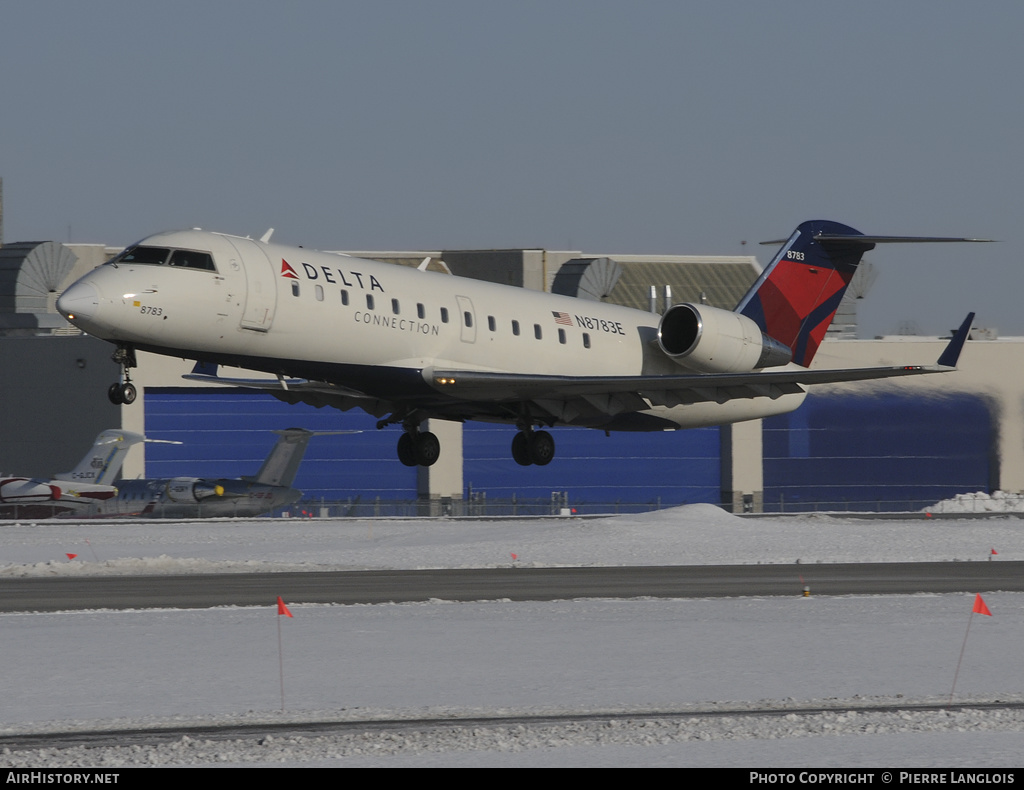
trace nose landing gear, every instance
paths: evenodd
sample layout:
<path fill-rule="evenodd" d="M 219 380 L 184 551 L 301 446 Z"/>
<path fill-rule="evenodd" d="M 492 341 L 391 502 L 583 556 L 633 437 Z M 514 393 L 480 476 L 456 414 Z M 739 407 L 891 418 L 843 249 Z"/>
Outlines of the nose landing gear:
<path fill-rule="evenodd" d="M 110 402 L 116 405 L 130 405 L 137 399 L 137 391 L 135 386 L 127 379 L 124 383 L 114 382 L 108 389 L 108 398 Z"/>
<path fill-rule="evenodd" d="M 108 399 L 115 405 L 130 405 L 137 399 L 137 391 L 130 379 L 130 368 L 137 366 L 134 349 L 129 346 L 119 346 L 111 358 L 123 368 L 122 381 L 113 383 L 108 389 Z"/>

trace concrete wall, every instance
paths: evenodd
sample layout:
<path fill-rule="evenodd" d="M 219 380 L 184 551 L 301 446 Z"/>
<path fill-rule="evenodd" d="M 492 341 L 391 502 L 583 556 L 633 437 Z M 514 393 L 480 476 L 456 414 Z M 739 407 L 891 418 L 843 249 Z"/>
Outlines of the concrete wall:
<path fill-rule="evenodd" d="M 121 408 L 111 404 L 106 395 L 107 388 L 118 376 L 118 367 L 109 359 L 113 346 L 87 336 L 67 337 L 31 337 L 0 338 L 0 473 L 19 476 L 44 477 L 70 470 L 82 459 L 101 430 L 121 427 Z"/>

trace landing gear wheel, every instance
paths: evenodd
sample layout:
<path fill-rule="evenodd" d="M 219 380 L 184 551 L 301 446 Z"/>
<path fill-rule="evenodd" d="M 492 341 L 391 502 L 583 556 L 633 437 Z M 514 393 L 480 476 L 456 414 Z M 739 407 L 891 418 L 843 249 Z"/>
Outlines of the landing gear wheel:
<path fill-rule="evenodd" d="M 522 466 L 531 466 L 533 462 L 530 456 L 529 441 L 528 435 L 521 431 L 516 433 L 512 441 L 512 456 L 516 463 Z"/>
<path fill-rule="evenodd" d="M 549 464 L 554 457 L 555 449 L 555 443 L 553 438 L 547 431 L 536 431 L 529 435 L 528 439 L 529 443 L 529 451 L 530 457 L 533 463 L 539 466 L 543 466 Z"/>
<path fill-rule="evenodd" d="M 436 436 L 430 432 L 416 433 L 404 432 L 399 439 L 397 447 L 399 461 L 406 466 L 431 466 L 438 460 L 440 453 L 440 443 Z"/>
<path fill-rule="evenodd" d="M 416 459 L 419 465 L 426 466 L 431 466 L 438 460 L 440 453 L 440 443 L 435 434 L 427 432 L 417 434 L 415 441 L 415 445 Z"/>
<path fill-rule="evenodd" d="M 108 399 L 115 405 L 125 405 L 134 403 L 137 397 L 137 391 L 130 379 L 130 369 L 137 366 L 134 348 L 127 345 L 118 345 L 111 359 L 122 368 L 122 381 L 113 383 L 108 389 Z"/>
<path fill-rule="evenodd" d="M 116 383 L 112 384 L 108 389 L 108 399 L 115 405 L 130 405 L 137 399 L 137 391 L 133 384 L 126 382 L 124 384 Z"/>
<path fill-rule="evenodd" d="M 415 447 L 414 436 L 409 433 L 403 433 L 398 440 L 397 448 L 398 458 L 403 465 L 411 467 L 417 465 L 416 451 Z"/>

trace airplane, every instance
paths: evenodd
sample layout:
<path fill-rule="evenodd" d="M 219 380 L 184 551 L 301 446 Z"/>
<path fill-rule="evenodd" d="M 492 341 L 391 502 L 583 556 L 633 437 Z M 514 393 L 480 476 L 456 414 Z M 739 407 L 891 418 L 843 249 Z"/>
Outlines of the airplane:
<path fill-rule="evenodd" d="M 146 439 L 142 435 L 126 431 L 111 429 L 100 432 L 88 453 L 72 471 L 56 474 L 52 480 L 18 477 L 0 478 L 0 518 L 46 518 L 59 515 L 81 515 L 95 510 L 99 504 L 116 497 L 119 491 L 114 484 L 123 463 L 124 457 L 130 447 Z"/>
<path fill-rule="evenodd" d="M 427 260 L 417 269 L 269 242 L 273 228 L 258 240 L 198 230 L 159 233 L 141 240 L 69 286 L 56 302 L 59 312 L 84 331 L 115 344 L 122 375 L 107 393 L 115 403 L 131 403 L 137 394 L 129 376 L 138 350 L 197 360 L 191 379 L 261 389 L 286 402 L 362 410 L 378 418 L 377 426 L 402 425 L 396 453 L 403 464 L 430 466 L 441 453 L 438 438 L 420 426 L 428 419 L 506 423 L 517 426 L 510 451 L 518 465 L 547 465 L 555 455 L 555 441 L 546 428 L 563 425 L 611 431 L 657 431 L 725 424 L 791 412 L 803 403 L 806 386 L 953 371 L 974 317 L 969 315 L 935 365 L 808 370 L 862 254 L 880 243 L 987 241 L 963 238 L 868 236 L 836 221 L 814 220 L 800 224 L 781 248 L 733 312 L 703 304 L 675 303 L 662 316 L 621 306 L 480 281 L 427 270 Z M 274 375 L 276 379 L 222 378 L 215 370 L 223 364 Z"/>
<path fill-rule="evenodd" d="M 127 516 L 145 518 L 199 518 L 256 516 L 299 500 L 303 492 L 291 487 L 309 442 L 313 436 L 331 433 L 349 433 L 353 431 L 314 432 L 298 428 L 272 431 L 280 436 L 256 474 L 235 479 L 184 477 L 156 479 L 118 480 L 116 496 L 97 504 L 89 516 Z"/>

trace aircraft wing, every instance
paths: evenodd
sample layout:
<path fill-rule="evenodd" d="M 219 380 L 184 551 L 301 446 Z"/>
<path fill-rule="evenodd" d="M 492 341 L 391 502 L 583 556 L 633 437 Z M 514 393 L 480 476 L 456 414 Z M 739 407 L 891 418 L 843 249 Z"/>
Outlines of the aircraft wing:
<path fill-rule="evenodd" d="M 435 388 L 460 400 L 479 402 L 533 402 L 560 419 L 569 420 L 582 411 L 596 411 L 613 416 L 624 412 L 648 409 L 652 405 L 671 407 L 702 402 L 724 403 L 737 398 L 769 397 L 773 399 L 803 391 L 803 385 L 851 382 L 946 372 L 954 370 L 974 317 L 972 312 L 967 317 L 935 364 L 860 368 L 809 370 L 797 367 L 776 371 L 724 374 L 691 374 L 644 376 L 612 376 L 590 377 L 526 375 L 460 370 L 433 370 L 428 379 Z"/>
<path fill-rule="evenodd" d="M 226 378 L 217 374 L 218 365 L 198 362 L 191 373 L 181 376 L 186 380 L 252 389 L 264 390 L 278 399 L 290 404 L 302 402 L 319 408 L 326 405 L 345 411 L 358 407 L 375 416 L 383 416 L 393 409 L 392 404 L 377 399 L 363 392 L 328 382 L 298 378 L 285 378 L 279 375 L 276 379 L 258 378 Z"/>
<path fill-rule="evenodd" d="M 559 376 L 448 369 L 427 369 L 422 372 L 425 380 L 440 396 L 435 403 L 420 405 L 424 411 L 455 420 L 478 418 L 484 415 L 506 419 L 519 411 L 518 404 L 530 403 L 561 421 L 572 422 L 582 418 L 591 423 L 625 413 L 648 410 L 653 406 L 671 407 L 704 402 L 726 403 L 731 400 L 764 397 L 776 399 L 784 395 L 801 393 L 805 385 L 852 382 L 954 371 L 975 314 L 971 312 L 959 328 L 935 364 L 860 368 L 810 370 L 794 365 L 786 369 L 725 374 L 690 374 L 642 376 Z M 185 379 L 263 390 L 288 403 L 304 402 L 318 407 L 328 405 L 344 411 L 357 406 L 379 418 L 395 410 L 395 403 L 378 400 L 364 393 L 327 382 L 296 379 L 222 378 L 216 374 L 217 366 L 199 363 Z"/>
<path fill-rule="evenodd" d="M 279 376 L 275 379 L 259 378 L 226 378 L 217 374 L 218 365 L 197 362 L 190 374 L 183 374 L 182 378 L 187 380 L 247 388 L 261 389 L 273 391 L 318 392 L 354 398 L 371 398 L 365 393 L 321 381 L 295 378 L 286 378 Z"/>

